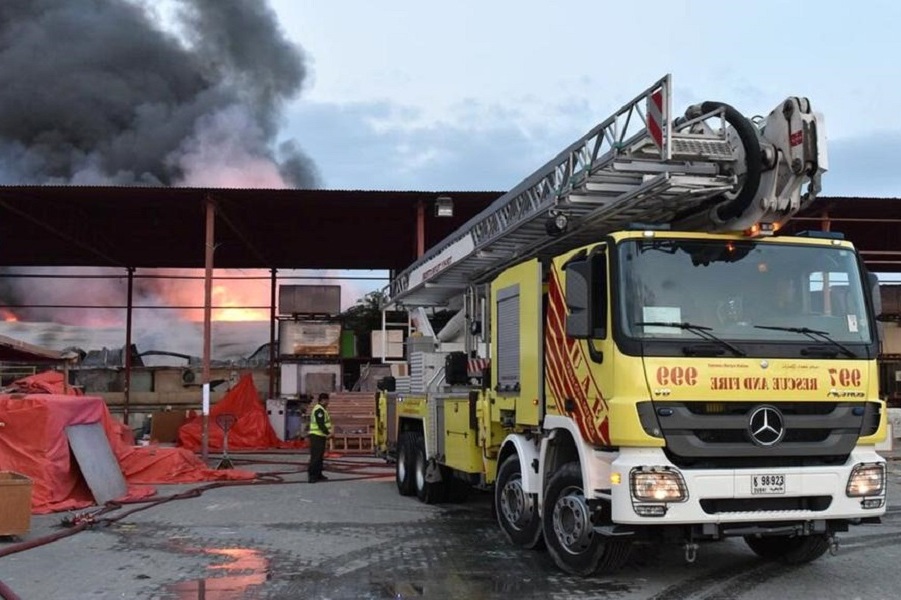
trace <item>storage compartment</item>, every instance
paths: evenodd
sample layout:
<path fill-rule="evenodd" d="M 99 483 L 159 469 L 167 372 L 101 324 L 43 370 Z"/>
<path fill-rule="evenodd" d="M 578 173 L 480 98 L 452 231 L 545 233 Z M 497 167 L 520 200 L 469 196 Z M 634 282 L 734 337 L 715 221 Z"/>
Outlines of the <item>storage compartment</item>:
<path fill-rule="evenodd" d="M 29 532 L 30 526 L 33 483 L 31 479 L 21 474 L 9 471 L 0 471 L 0 536 L 20 535 Z"/>

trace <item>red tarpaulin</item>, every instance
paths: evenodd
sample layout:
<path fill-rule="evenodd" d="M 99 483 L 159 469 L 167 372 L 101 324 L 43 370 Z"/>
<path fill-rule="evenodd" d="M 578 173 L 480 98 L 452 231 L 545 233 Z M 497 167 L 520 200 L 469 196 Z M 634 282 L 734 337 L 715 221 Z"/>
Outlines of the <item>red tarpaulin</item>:
<path fill-rule="evenodd" d="M 3 424 L 0 440 L 0 470 L 18 472 L 33 480 L 32 511 L 39 514 L 73 509 L 94 505 L 93 497 L 71 454 L 65 429 L 69 425 L 101 423 L 110 441 L 114 454 L 118 458 L 117 448 L 121 448 L 123 443 L 103 400 L 97 397 L 69 396 L 50 394 L 31 394 L 22 396 L 0 396 L 0 420 Z M 140 488 L 129 485 L 127 499 L 133 499 L 154 495 L 154 488 Z"/>
<path fill-rule="evenodd" d="M 216 424 L 216 419 L 219 415 L 232 414 L 236 420 L 229 430 L 228 439 L 228 450 L 257 450 L 277 448 L 302 448 L 307 445 L 302 441 L 280 441 L 270 423 L 252 379 L 252 375 L 248 373 L 241 377 L 237 385 L 226 394 L 210 411 L 208 430 L 208 450 L 223 450 L 224 431 Z M 180 427 L 178 433 L 178 444 L 186 449 L 197 450 L 201 449 L 202 433 L 202 417 L 195 417 Z"/>
<path fill-rule="evenodd" d="M 28 394 L 32 393 L 39 394 L 43 393 L 52 394 L 82 395 L 81 390 L 65 385 L 63 373 L 50 370 L 17 380 L 12 385 L 14 392 L 19 393 Z"/>
<path fill-rule="evenodd" d="M 94 505 L 93 497 L 70 451 L 65 429 L 69 425 L 101 423 L 117 461 L 129 486 L 127 496 L 118 500 L 137 499 L 152 496 L 155 488 L 135 484 L 161 484 L 221 480 L 243 480 L 255 478 L 251 471 L 210 469 L 194 454 L 184 448 L 136 447 L 130 430 L 111 416 L 102 398 L 87 396 L 69 396 L 53 394 L 0 395 L 0 470 L 18 472 L 33 480 L 32 511 L 37 514 L 76 509 Z"/>

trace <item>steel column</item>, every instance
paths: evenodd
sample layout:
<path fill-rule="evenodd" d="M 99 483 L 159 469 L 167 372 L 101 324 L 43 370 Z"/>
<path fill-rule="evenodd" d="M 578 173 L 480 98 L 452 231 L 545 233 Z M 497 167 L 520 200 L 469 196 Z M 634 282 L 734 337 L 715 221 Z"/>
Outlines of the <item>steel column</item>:
<path fill-rule="evenodd" d="M 276 304 L 277 270 L 273 268 L 271 271 L 270 308 L 270 321 L 269 364 L 268 375 L 269 379 L 268 390 L 268 398 L 275 398 L 275 366 L 276 358 L 275 339 L 276 333 L 275 329 L 276 317 Z"/>
<path fill-rule="evenodd" d="M 126 426 L 129 422 L 130 396 L 130 391 L 132 360 L 131 350 L 132 342 L 133 297 L 133 280 L 135 268 L 131 267 L 127 267 L 127 274 L 126 324 L 125 357 L 124 396 L 124 411 L 123 420 Z"/>
<path fill-rule="evenodd" d="M 214 245 L 215 205 L 212 198 L 208 195 L 205 202 L 206 212 L 205 241 L 205 270 L 204 303 L 203 350 L 203 365 L 202 432 L 201 457 L 205 463 L 208 459 L 210 398 L 210 385 L 211 375 L 210 371 L 211 351 L 211 320 L 212 286 Z"/>
<path fill-rule="evenodd" d="M 418 200 L 416 207 L 416 228 L 417 258 L 422 257 L 425 251 L 425 208 L 423 200 Z"/>

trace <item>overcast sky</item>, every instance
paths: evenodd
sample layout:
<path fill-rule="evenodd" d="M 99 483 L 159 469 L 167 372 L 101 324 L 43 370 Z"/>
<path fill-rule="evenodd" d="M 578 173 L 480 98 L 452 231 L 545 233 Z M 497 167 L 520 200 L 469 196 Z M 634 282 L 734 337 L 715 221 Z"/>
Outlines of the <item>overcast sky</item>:
<path fill-rule="evenodd" d="M 769 0 L 747 3 L 701 1 L 617 2 L 582 0 L 552 3 L 523 0 L 428 2 L 408 0 L 270 0 L 288 37 L 303 48 L 308 72 L 301 94 L 287 107 L 282 135 L 293 138 L 317 165 L 323 188 L 507 190 L 665 73 L 672 73 L 675 88 L 673 110 L 679 114 L 690 104 L 705 100 L 726 101 L 747 115 L 766 114 L 788 95 L 806 96 L 825 117 L 829 135 L 830 172 L 824 178 L 824 195 L 901 196 L 901 170 L 895 166 L 901 151 L 901 109 L 898 24 L 901 20 L 901 3 L 891 1 L 787 3 Z"/>

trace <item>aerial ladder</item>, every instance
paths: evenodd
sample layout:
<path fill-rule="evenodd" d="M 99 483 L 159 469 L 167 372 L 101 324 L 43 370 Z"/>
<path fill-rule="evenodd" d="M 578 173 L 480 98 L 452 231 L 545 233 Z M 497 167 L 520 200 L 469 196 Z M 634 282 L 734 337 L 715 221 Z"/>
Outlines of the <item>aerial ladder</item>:
<path fill-rule="evenodd" d="M 667 74 L 463 225 L 394 278 L 386 291 L 386 305 L 398 308 L 439 307 L 463 293 L 468 286 L 485 281 L 508 266 L 536 256 L 553 255 L 595 240 L 607 233 L 635 224 L 669 225 L 674 229 L 716 232 L 755 230 L 764 235 L 776 230 L 820 192 L 820 177 L 828 168 L 822 115 L 812 112 L 808 99 L 790 96 L 767 116 L 749 119 L 727 104 L 712 101 L 690 106 L 681 117 L 672 116 L 672 77 Z"/>

